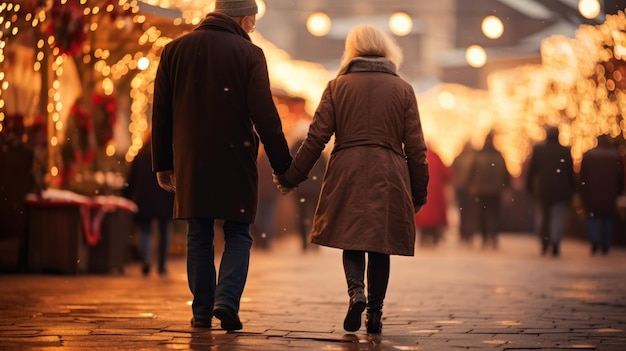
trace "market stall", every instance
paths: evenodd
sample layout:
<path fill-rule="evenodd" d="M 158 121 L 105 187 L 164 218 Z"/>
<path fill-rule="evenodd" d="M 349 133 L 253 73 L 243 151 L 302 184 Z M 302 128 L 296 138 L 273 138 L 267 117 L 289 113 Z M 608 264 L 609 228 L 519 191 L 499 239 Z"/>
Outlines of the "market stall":
<path fill-rule="evenodd" d="M 50 189 L 45 191 L 39 196 L 31 195 L 26 198 L 26 207 L 29 220 L 25 239 L 27 250 L 26 271 L 31 272 L 68 273 L 99 273 L 122 272 L 127 261 L 127 250 L 128 236 L 132 228 L 132 216 L 138 209 L 132 201 L 116 196 L 98 196 L 91 198 L 67 191 Z"/>

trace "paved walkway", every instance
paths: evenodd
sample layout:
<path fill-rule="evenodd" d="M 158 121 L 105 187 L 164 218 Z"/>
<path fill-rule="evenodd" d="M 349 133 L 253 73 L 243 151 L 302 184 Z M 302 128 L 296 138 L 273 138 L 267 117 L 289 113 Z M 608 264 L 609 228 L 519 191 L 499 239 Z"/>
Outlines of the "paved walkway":
<path fill-rule="evenodd" d="M 223 332 L 215 320 L 213 331 L 190 328 L 190 295 L 186 282 L 184 259 L 172 260 L 168 277 L 142 277 L 139 265 L 129 265 L 124 275 L 0 275 L 0 350 L 338 350 L 593 350 L 626 351 L 626 248 L 614 248 L 608 256 L 591 256 L 586 242 L 564 241 L 561 258 L 539 256 L 537 240 L 530 235 L 508 234 L 502 236 L 499 251 L 461 247 L 450 237 L 439 248 L 417 248 L 415 257 L 392 257 L 392 274 L 384 312 L 383 335 L 368 335 L 363 329 L 355 333 L 347 333 L 341 328 L 348 300 L 342 271 L 340 251 L 326 248 L 301 254 L 297 240 L 289 238 L 278 241 L 270 252 L 253 251 L 249 278 L 242 302 L 241 316 L 244 327 L 240 332 Z"/>

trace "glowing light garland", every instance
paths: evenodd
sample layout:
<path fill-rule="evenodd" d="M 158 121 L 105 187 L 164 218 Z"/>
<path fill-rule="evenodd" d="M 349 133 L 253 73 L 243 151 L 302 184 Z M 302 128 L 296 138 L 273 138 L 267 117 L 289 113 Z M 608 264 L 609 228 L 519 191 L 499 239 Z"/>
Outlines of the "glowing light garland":
<path fill-rule="evenodd" d="M 493 72 L 488 78 L 488 91 L 482 91 L 456 85 L 444 84 L 418 96 L 424 130 L 434 149 L 440 153 L 443 161 L 450 165 L 466 141 L 470 140 L 475 147 L 481 147 L 485 135 L 492 129 L 496 132 L 495 145 L 504 155 L 510 172 L 517 177 L 521 174 L 523 164 L 531 152 L 532 144 L 545 139 L 545 126 L 559 126 L 561 143 L 571 146 L 573 159 L 578 166 L 584 152 L 596 145 L 596 137 L 602 134 L 626 137 L 626 79 L 626 17 L 622 11 L 616 15 L 607 15 L 605 23 L 597 26 L 582 25 L 574 38 L 555 36 L 545 39 L 541 47 L 542 64 L 520 66 L 512 69 Z M 450 94 L 456 102 L 452 107 L 444 108 L 437 96 L 442 93 Z"/>
<path fill-rule="evenodd" d="M 517 176 L 534 143 L 544 138 L 545 125 L 557 125 L 561 128 L 562 143 L 571 145 L 574 158 L 578 163 L 583 152 L 594 146 L 598 135 L 607 133 L 614 137 L 626 135 L 626 96 L 624 92 L 626 71 L 626 17 L 621 13 L 607 16 L 605 23 L 597 26 L 582 25 L 573 39 L 557 36 L 546 39 L 542 45 L 542 64 L 523 66 L 493 73 L 489 77 L 489 89 L 484 91 L 453 84 L 444 84 L 418 96 L 424 129 L 431 146 L 440 153 L 445 163 L 450 164 L 468 139 L 476 147 L 480 147 L 484 136 L 493 128 L 496 132 L 496 145 L 504 154 L 511 172 Z M 133 24 L 142 24 L 143 32 L 136 43 L 149 49 L 124 55 L 121 59 L 112 59 L 107 49 L 86 47 L 81 54 L 84 63 L 94 61 L 95 77 L 105 96 L 115 94 L 119 82 L 128 75 L 134 75 L 130 81 L 130 122 L 131 144 L 125 154 L 127 162 L 133 159 L 142 144 L 143 134 L 147 131 L 154 79 L 158 62 L 158 53 L 172 38 L 158 28 L 145 22 L 147 18 L 139 13 L 139 0 L 110 0 L 96 1 L 77 0 L 86 16 L 123 11 Z M 314 111 L 322 91 L 332 74 L 318 64 L 292 60 L 288 54 L 268 42 L 256 32 L 252 40 L 266 51 L 271 82 L 275 87 L 305 98 L 309 112 Z M 64 128 L 58 116 L 69 107 L 62 104 L 59 90 L 66 54 L 59 50 L 55 36 L 51 35 L 35 43 L 34 71 L 39 71 L 49 62 L 53 76 L 44 105 L 58 133 Z M 49 24 L 50 2 L 30 0 L 39 5 L 25 10 L 20 2 L 0 2 L 0 67 L 4 62 L 6 45 L 20 33 L 18 23 L 27 23 L 29 27 L 42 29 Z M 175 35 L 179 35 L 196 24 L 212 9 L 213 1 L 195 0 L 174 1 L 160 0 L 146 0 L 142 2 L 158 6 L 180 9 L 182 16 L 172 24 L 184 26 Z M 6 102 L 3 95 L 10 88 L 3 69 L 0 73 L 0 129 L 5 116 Z M 111 29 L 89 19 L 89 32 Z M 149 59 L 145 70 L 137 70 L 139 59 Z M 128 24 L 121 19 L 113 22 L 119 29 Z M 58 144 L 54 135 L 49 142 L 52 147 Z M 49 52 L 51 60 L 45 59 Z M 71 0 L 57 0 L 65 3 Z"/>

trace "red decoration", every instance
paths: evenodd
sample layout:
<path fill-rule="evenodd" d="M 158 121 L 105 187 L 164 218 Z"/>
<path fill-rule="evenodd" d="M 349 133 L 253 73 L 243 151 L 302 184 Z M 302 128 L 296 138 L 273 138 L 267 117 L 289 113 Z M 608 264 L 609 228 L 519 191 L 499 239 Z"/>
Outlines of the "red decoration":
<path fill-rule="evenodd" d="M 90 140 L 90 135 L 94 130 L 94 123 L 92 117 L 84 106 L 77 102 L 71 109 L 70 116 L 74 119 L 77 133 L 76 147 L 74 151 L 74 157 L 77 164 L 90 164 L 95 158 L 96 154 L 96 150 L 93 146 Z"/>
<path fill-rule="evenodd" d="M 13 135 L 15 137 L 21 138 L 25 130 L 24 125 L 24 116 L 18 112 L 14 114 L 9 114 L 5 117 L 4 121 L 0 122 L 2 124 L 2 128 L 0 130 L 0 136 L 9 136 Z"/>
<path fill-rule="evenodd" d="M 50 12 L 52 21 L 45 31 L 49 35 L 54 36 L 55 39 L 54 46 L 59 48 L 61 54 L 65 54 L 72 55 L 81 52 L 83 44 L 87 38 L 87 21 L 88 17 L 84 16 L 82 7 L 72 0 L 67 1 L 67 3 L 63 4 L 56 0 Z"/>
<path fill-rule="evenodd" d="M 103 116 L 103 123 L 101 128 L 99 128 L 98 135 L 98 143 L 101 145 L 106 145 L 113 137 L 113 129 L 117 119 L 117 106 L 114 97 L 96 93 L 92 96 L 92 102 L 95 108 L 99 109 L 99 111 Z"/>

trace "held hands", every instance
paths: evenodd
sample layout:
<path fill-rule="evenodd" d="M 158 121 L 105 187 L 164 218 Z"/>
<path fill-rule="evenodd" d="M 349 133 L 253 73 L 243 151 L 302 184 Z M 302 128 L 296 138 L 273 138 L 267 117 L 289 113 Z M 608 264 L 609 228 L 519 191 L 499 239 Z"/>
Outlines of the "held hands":
<path fill-rule="evenodd" d="M 160 171 L 156 172 L 157 180 L 158 183 L 161 188 L 169 192 L 174 192 L 176 191 L 174 171 L 172 170 L 168 170 L 166 171 Z"/>
<path fill-rule="evenodd" d="M 295 189 L 293 188 L 288 188 L 281 185 L 276 174 L 273 174 L 273 181 L 282 195 L 286 195 L 289 193 Z"/>

